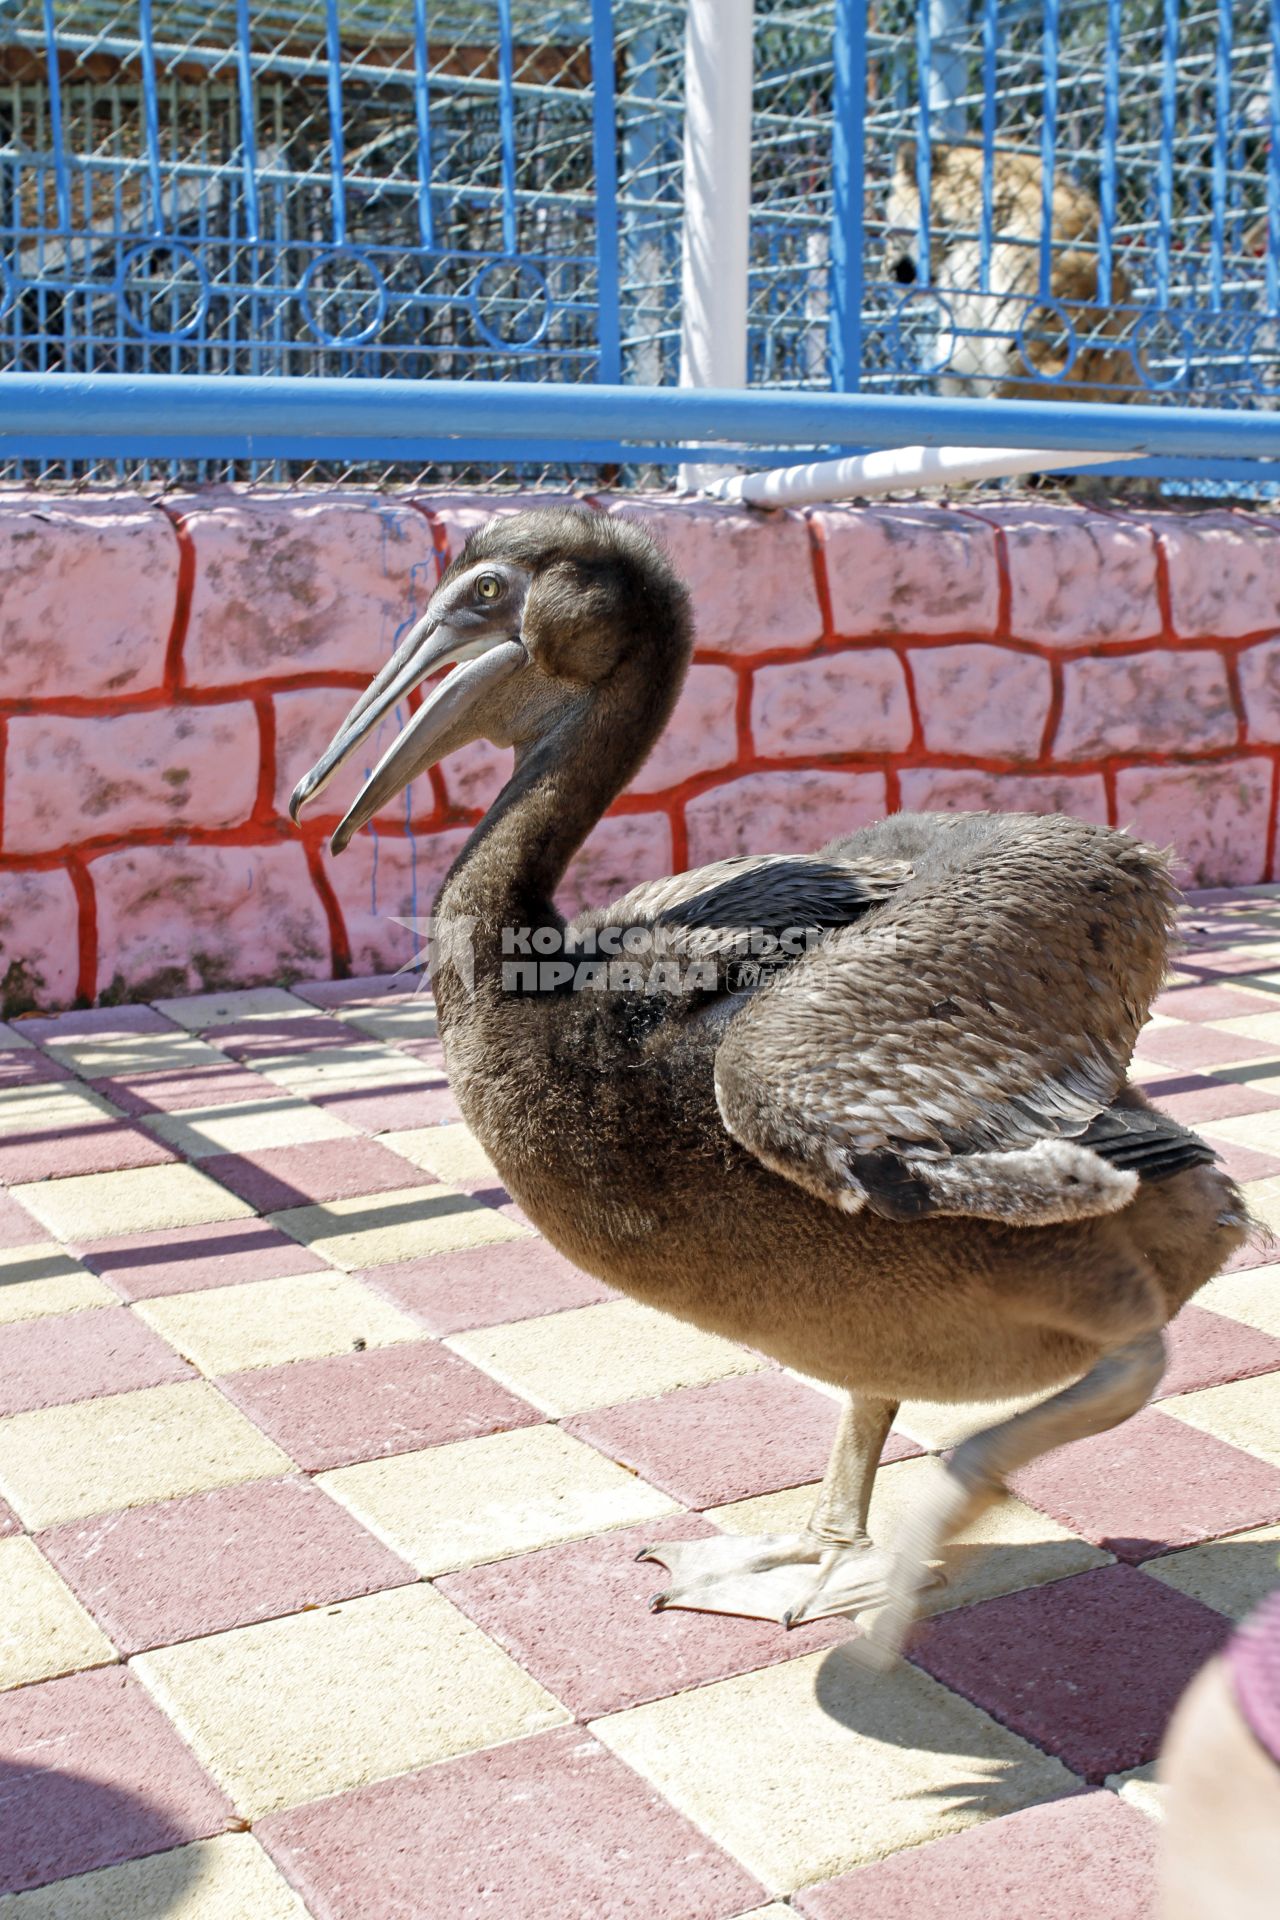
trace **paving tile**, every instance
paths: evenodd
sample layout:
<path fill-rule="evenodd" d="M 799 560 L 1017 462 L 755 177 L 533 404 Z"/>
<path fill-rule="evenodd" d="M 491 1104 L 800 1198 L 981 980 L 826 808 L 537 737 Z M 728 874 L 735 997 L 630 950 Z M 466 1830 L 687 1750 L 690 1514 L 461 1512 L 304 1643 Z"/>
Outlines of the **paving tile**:
<path fill-rule="evenodd" d="M 49 1036 L 40 1042 L 53 1057 L 86 1079 L 194 1069 L 225 1064 L 226 1057 L 219 1050 L 166 1022 L 160 1030 Z"/>
<path fill-rule="evenodd" d="M 18 1518 L 2 1499 L 0 1502 L 0 1538 L 4 1538 L 21 1531 L 21 1523 Z"/>
<path fill-rule="evenodd" d="M 50 1240 L 0 1250 L 0 1327 L 44 1315 L 62 1314 L 81 1309 L 114 1305 L 118 1296 Z"/>
<path fill-rule="evenodd" d="M 255 1097 L 244 1102 L 226 1103 L 151 1116 L 144 1121 L 150 1133 L 180 1151 L 186 1158 L 203 1162 L 208 1159 L 272 1149 L 288 1149 L 315 1142 L 348 1143 L 360 1137 L 341 1120 L 304 1100 L 282 1094 L 277 1088 L 275 1098 Z"/>
<path fill-rule="evenodd" d="M 40 1535 L 40 1548 L 125 1655 L 344 1600 L 417 1580 L 415 1570 L 375 1539 L 337 1503 L 304 1479 L 258 1480 L 60 1526 Z"/>
<path fill-rule="evenodd" d="M 1241 1621 L 1275 1590 L 1280 1572 L 1280 1525 L 1251 1529 L 1144 1562 L 1143 1571 L 1236 1621 Z"/>
<path fill-rule="evenodd" d="M 195 1380 L 15 1415 L 0 1422 L 0 1492 L 33 1530 L 110 1509 L 137 1506 L 211 1487 L 289 1471 L 293 1464 L 207 1382 Z"/>
<path fill-rule="evenodd" d="M 1198 1305 L 1215 1313 L 1243 1322 L 1273 1337 L 1280 1338 L 1280 1264 L 1263 1264 L 1241 1271 L 1225 1273 L 1217 1277 L 1195 1296 Z"/>
<path fill-rule="evenodd" d="M 115 1235 L 249 1217 L 252 1210 L 194 1167 L 172 1164 L 58 1179 L 17 1188 L 15 1198 L 58 1238 L 73 1243 Z"/>
<path fill-rule="evenodd" d="M 1241 1063 L 1271 1058 L 1280 1053 L 1280 1041 L 1247 1036 L 1202 1023 L 1188 1023 L 1144 1031 L 1141 1041 L 1141 1057 L 1169 1067 L 1206 1069 L 1228 1068 Z"/>
<path fill-rule="evenodd" d="M 254 1060 L 256 1070 L 265 1077 L 308 1099 L 323 1093 L 403 1089 L 431 1079 L 416 1063 L 392 1049 L 347 1033 L 347 1045 L 333 1045 L 302 1053 L 279 1053 Z"/>
<path fill-rule="evenodd" d="M 541 1238 L 522 1238 L 371 1270 L 363 1278 L 438 1335 L 534 1317 L 609 1300 L 616 1297 L 608 1287 L 571 1264 Z"/>
<path fill-rule="evenodd" d="M 0 1540 L 0 1690 L 115 1661 L 116 1650 L 31 1539 L 21 1536 Z"/>
<path fill-rule="evenodd" d="M 147 1168 L 176 1160 L 171 1148 L 126 1120 L 106 1120 L 94 1125 L 78 1126 L 64 1131 L 56 1129 L 0 1138 L 0 1183 L 16 1187 L 32 1181 L 58 1181 L 68 1176 L 88 1176 L 113 1173 L 121 1169 Z"/>
<path fill-rule="evenodd" d="M 1195 1304 L 1183 1307 L 1168 1328 L 1169 1364 L 1158 1391 L 1161 1398 L 1232 1380 L 1280 1370 L 1280 1339 L 1243 1321 Z"/>
<path fill-rule="evenodd" d="M 1272 1376 L 1263 1376 L 1191 1393 L 1162 1402 L 1162 1411 L 1276 1467 L 1280 1467 L 1280 1386 Z M 1254 1521 L 1265 1516 L 1253 1515 Z"/>
<path fill-rule="evenodd" d="M 1251 1215 L 1271 1237 L 1280 1234 L 1280 1176 L 1247 1183 L 1244 1188 L 1245 1199 Z M 1262 1253 L 1262 1259 L 1270 1259 L 1270 1250 Z"/>
<path fill-rule="evenodd" d="M 775 1368 L 579 1415 L 567 1427 L 611 1458 L 633 1468 L 687 1506 L 703 1508 L 785 1488 L 810 1484 L 822 1478 L 835 1436 L 838 1412 L 830 1400 Z M 917 1450 L 912 1442 L 892 1435 L 884 1458 L 895 1459 Z"/>
<path fill-rule="evenodd" d="M 884 1860 L 799 1895 L 796 1908 L 816 1920 L 970 1920 L 976 1915 L 995 1920 L 1078 1920 L 1086 1913 L 1105 1913 L 1108 1920 L 1149 1920 L 1155 1889 L 1155 1834 L 1150 1823 L 1105 1791 L 1093 1791 L 1013 1813 L 1006 1818 Z"/>
<path fill-rule="evenodd" d="M 152 1003 L 156 1011 L 188 1032 L 201 1033 L 210 1028 L 229 1026 L 259 1018 L 274 1020 L 291 1015 L 306 1016 L 312 1012 L 309 1004 L 291 992 L 277 987 L 257 987 L 158 1000 Z"/>
<path fill-rule="evenodd" d="M 1190 1545 L 1229 1532 L 1280 1520 L 1280 1468 L 1168 1416 L 1167 1402 L 1159 1410 L 1147 1409 L 1113 1429 L 1044 1455 L 1011 1477 L 1014 1493 L 1126 1561 L 1137 1563 L 1168 1546 Z"/>
<path fill-rule="evenodd" d="M 617 1300 L 572 1311 L 451 1336 L 450 1345 L 519 1394 L 553 1415 L 568 1414 L 761 1370 L 763 1362 L 740 1347 L 631 1300 Z"/>
<path fill-rule="evenodd" d="M 219 1383 L 223 1391 L 306 1471 L 317 1471 L 412 1451 L 538 1422 L 539 1413 L 430 1338 L 406 1344 L 225 1376 Z"/>
<path fill-rule="evenodd" d="M 836 1647 L 597 1720 L 592 1731 L 776 1894 L 834 1876 L 874 1859 L 1064 1793 L 1076 1783 L 1060 1764 L 994 1723 L 989 1717 L 905 1662 L 889 1675 L 870 1674 Z"/>
<path fill-rule="evenodd" d="M 149 1005 L 130 1005 L 81 1009 L 51 1016 L 24 1016 L 16 1029 L 24 1039 L 39 1045 L 77 1040 L 88 1036 L 173 1035 L 174 1023 Z"/>
<path fill-rule="evenodd" d="M 583 1721 L 841 1642 L 852 1632 L 848 1619 L 829 1620 L 786 1630 L 773 1622 L 673 1609 L 651 1614 L 648 1602 L 666 1578 L 660 1566 L 636 1561 L 637 1552 L 657 1539 L 672 1540 L 710 1536 L 715 1529 L 694 1515 L 681 1515 L 638 1527 L 612 1532 L 444 1576 L 435 1584 Z"/>
<path fill-rule="evenodd" d="M 0 1088 L 9 1088 L 52 1084 L 70 1079 L 70 1071 L 30 1045 L 13 1046 L 6 1042 L 0 1049 Z"/>
<path fill-rule="evenodd" d="M 986 1709 L 996 1720 L 1060 1758 L 1072 1771 L 1097 1784 L 1111 1773 L 1147 1763 L 1156 1756 L 1172 1709 L 1196 1670 L 1222 1645 L 1229 1624 L 1219 1615 L 1130 1566 L 1112 1564 L 1039 1589 L 1015 1593 L 932 1618 L 918 1631 L 911 1658 L 948 1687 Z"/>
<path fill-rule="evenodd" d="M 1250 1147 L 1217 1139 L 1210 1139 L 1209 1143 L 1214 1147 L 1219 1164 L 1235 1180 L 1241 1184 L 1280 1174 L 1280 1157 L 1274 1152 L 1263 1152 Z"/>
<path fill-rule="evenodd" d="M 132 1301 L 329 1269 L 321 1258 L 265 1222 L 245 1217 L 229 1221 L 84 1240 L 77 1247 L 86 1265 L 109 1280 L 117 1295 Z"/>
<path fill-rule="evenodd" d="M 422 1044 L 438 1040 L 438 1028 L 434 1002 L 429 995 L 419 993 L 397 997 L 386 1004 L 357 1003 L 343 1008 L 342 1019 L 347 1026 L 389 1045 Z"/>
<path fill-rule="evenodd" d="M 90 1083 L 91 1089 L 134 1117 L 226 1106 L 236 1107 L 281 1105 L 292 1098 L 281 1089 L 251 1071 L 229 1061 L 212 1067 L 97 1079 Z"/>
<path fill-rule="evenodd" d="M 109 1101 L 101 1094 L 69 1078 L 53 1082 L 6 1087 L 0 1094 L 0 1141 L 23 1143 L 83 1129 L 92 1130 L 118 1121 L 119 1116 Z"/>
<path fill-rule="evenodd" d="M 0 1899 L 0 1920 L 154 1920 L 255 1920 L 309 1920 L 304 1904 L 273 1867 L 256 1839 L 248 1833 L 232 1833 L 58 1882 L 50 1887 Z"/>
<path fill-rule="evenodd" d="M 460 1190 L 472 1187 L 493 1188 L 502 1186 L 501 1179 L 479 1142 L 464 1124 L 458 1123 L 395 1131 L 383 1136 L 383 1144 L 412 1163 L 428 1170 L 445 1183 Z"/>
<path fill-rule="evenodd" d="M 126 1307 L 115 1305 L 97 1311 L 47 1315 L 0 1329 L 0 1417 L 191 1378 L 193 1369 Z"/>
<path fill-rule="evenodd" d="M 461 1115 L 450 1089 L 440 1077 L 424 1074 L 422 1078 L 395 1090 L 376 1086 L 355 1086 L 339 1092 L 318 1093 L 313 1096 L 317 1104 L 355 1128 L 376 1136 L 391 1131 L 460 1121 Z"/>
<path fill-rule="evenodd" d="M 131 1665 L 246 1818 L 297 1804 L 540 1730 L 569 1718 L 562 1707 L 432 1588 L 417 1584 L 139 1655 Z"/>
<path fill-rule="evenodd" d="M 1147 1766 L 1107 1776 L 1106 1787 L 1126 1804 L 1149 1821 L 1156 1822 L 1164 1817 L 1164 1800 L 1165 1788 L 1158 1778 L 1158 1763 L 1148 1763 Z"/>
<path fill-rule="evenodd" d="M 260 1829 L 264 1842 L 300 1890 L 317 1920 L 402 1920 L 409 1914 L 447 1914 L 450 1920 L 544 1920 L 551 1913 L 559 1920 L 720 1920 L 761 1896 L 749 1875 L 586 1733 L 565 1727 L 495 1750 L 465 1756 L 409 1776 L 266 1819 Z"/>
<path fill-rule="evenodd" d="M 5 1755 L 5 1820 L 0 1825 L 0 1892 L 23 1890 L 211 1835 L 230 1824 L 232 1808 L 131 1673 L 114 1666 L 45 1682 L 0 1696 L 0 1749 Z"/>
<path fill-rule="evenodd" d="M 347 1025 L 300 1004 L 294 1013 L 283 1016 L 245 1018 L 219 1026 L 211 1036 L 214 1044 L 231 1058 L 247 1064 L 312 1055 L 318 1050 L 333 1047 L 350 1048 L 352 1035 Z"/>
<path fill-rule="evenodd" d="M 427 1576 L 455 1570 L 611 1529 L 653 1520 L 677 1510 L 673 1501 L 556 1427 L 541 1424 L 339 1469 L 324 1475 L 319 1482 L 369 1527 Z"/>
<path fill-rule="evenodd" d="M 1151 1079 L 1144 1081 L 1148 1095 L 1161 1109 L 1181 1124 L 1198 1128 L 1240 1116 L 1273 1112 L 1277 1104 L 1276 1091 L 1263 1087 L 1255 1087 L 1245 1082 L 1199 1074 L 1172 1074 L 1162 1067 Z"/>
<path fill-rule="evenodd" d="M 1182 1021 L 1196 1022 L 1225 1020 L 1266 1010 L 1266 1000 L 1254 992 L 1217 984 L 1205 984 L 1190 976 L 1186 981 L 1166 988 L 1154 1003 L 1155 1011 Z"/>
<path fill-rule="evenodd" d="M 357 1196 L 308 1207 L 284 1210 L 270 1216 L 273 1223 L 292 1237 L 320 1252 L 329 1263 L 350 1270 L 524 1237 L 526 1231 L 476 1201 L 438 1185 L 418 1185 L 376 1196 Z"/>
<path fill-rule="evenodd" d="M 1280 1151 L 1280 1108 L 1272 1107 L 1265 1111 L 1215 1120 L 1204 1128 L 1205 1136 L 1215 1148 L 1227 1142 L 1269 1152 Z"/>
<path fill-rule="evenodd" d="M 303 1205 L 403 1189 L 416 1183 L 415 1168 L 382 1140 L 378 1141 L 342 1127 L 342 1137 L 319 1138 L 312 1144 L 278 1146 L 252 1151 L 242 1147 L 232 1154 L 214 1156 L 204 1161 L 204 1170 L 263 1214 Z M 337 1134 L 340 1126 L 321 1110 L 308 1107 Z"/>
<path fill-rule="evenodd" d="M 359 1344 L 372 1348 L 425 1337 L 421 1326 L 347 1274 L 328 1271 L 183 1293 L 139 1303 L 135 1311 L 203 1372 L 215 1375 L 350 1352 Z"/>
<path fill-rule="evenodd" d="M 354 1007 L 393 1005 L 414 997 L 413 976 L 402 974 L 382 974 L 344 979 L 298 982 L 293 989 L 297 996 L 313 1006 L 328 1007 Z"/>
<path fill-rule="evenodd" d="M 1265 1042 L 1273 1050 L 1280 1050 L 1280 1009 L 1273 1006 L 1269 1009 L 1255 1002 L 1254 1006 L 1241 1014 L 1214 1021 L 1215 1030 L 1239 1035 L 1249 1039 Z"/>
<path fill-rule="evenodd" d="M 44 1237 L 42 1228 L 35 1222 L 34 1218 L 7 1193 L 0 1192 L 0 1252 L 15 1248 L 27 1248 Z"/>
<path fill-rule="evenodd" d="M 1061 1579 L 1108 1561 L 1109 1556 L 1051 1518 L 1010 1497 L 991 1508 L 958 1536 L 948 1553 L 945 1584 L 931 1591 L 926 1600 L 931 1613 L 970 1604 L 996 1595 Z M 876 1541 L 890 1547 L 942 1468 L 936 1458 L 926 1457 L 899 1461 L 882 1467 L 874 1484 L 868 1528 Z M 807 1524 L 816 1489 L 804 1488 L 732 1503 L 712 1510 L 706 1515 L 725 1531 L 742 1534 L 797 1531 Z"/>
<path fill-rule="evenodd" d="M 1043 1391 L 1019 1397 L 996 1401 L 947 1403 L 919 1400 L 903 1401 L 895 1421 L 895 1428 L 929 1451 L 949 1449 L 976 1432 L 983 1430 L 1046 1398 Z"/>

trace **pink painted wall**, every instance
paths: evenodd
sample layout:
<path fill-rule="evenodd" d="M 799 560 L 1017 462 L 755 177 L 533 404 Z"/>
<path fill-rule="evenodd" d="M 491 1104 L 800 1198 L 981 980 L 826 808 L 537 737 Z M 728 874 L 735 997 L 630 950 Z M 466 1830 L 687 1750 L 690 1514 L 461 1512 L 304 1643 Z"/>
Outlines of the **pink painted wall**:
<path fill-rule="evenodd" d="M 607 898 L 638 879 L 741 850 L 805 849 L 895 807 L 1066 810 L 1176 845 L 1190 885 L 1273 880 L 1280 729 L 1280 521 L 1232 511 L 1148 515 L 1019 505 L 844 508 L 768 516 L 633 496 L 597 504 L 644 520 L 665 543 L 695 593 L 699 651 L 670 733 L 581 853 L 565 891 L 570 903 Z M 283 813 L 288 792 L 431 591 L 442 563 L 500 502 L 473 495 L 280 494 L 220 490 L 156 503 L 133 497 L 0 496 L 0 1009 L 392 968 L 416 945 L 391 916 L 427 913 L 436 883 L 504 777 L 507 757 L 479 744 L 432 772 L 335 863 L 324 843 L 353 781 L 331 788 L 332 812 L 295 833 Z"/>

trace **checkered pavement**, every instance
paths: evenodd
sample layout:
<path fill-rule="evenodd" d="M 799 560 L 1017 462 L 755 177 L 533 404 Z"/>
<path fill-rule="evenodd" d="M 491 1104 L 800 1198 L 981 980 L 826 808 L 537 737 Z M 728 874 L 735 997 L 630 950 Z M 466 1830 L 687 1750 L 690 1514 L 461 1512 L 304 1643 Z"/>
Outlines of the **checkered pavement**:
<path fill-rule="evenodd" d="M 1179 1690 L 1275 1579 L 1280 1536 L 1280 1266 L 1249 1250 L 1180 1317 L 1159 1402 L 1123 1428 L 1036 1462 L 968 1539 L 910 1662 L 880 1679 L 849 1662 L 847 1621 L 799 1628 L 646 1609 L 656 1572 L 633 1556 L 651 1538 L 792 1526 L 806 1514 L 835 1423 L 831 1397 L 747 1352 L 608 1293 L 536 1238 L 452 1108 L 428 1002 L 383 979 L 224 994 L 18 1021 L 0 1038 L 0 1920 L 400 1920 L 447 1913 L 451 1920 L 712 1920 L 1030 1911 L 1063 1920 L 1105 1903 L 1110 1920 L 1148 1911 L 1160 1736 Z M 1140 1076 L 1164 1105 L 1213 1139 L 1262 1218 L 1280 1229 L 1280 888 L 1197 900 L 1177 973 L 1141 1043 Z M 880 1477 L 872 1524 L 886 1530 L 979 1409 L 905 1404 Z"/>

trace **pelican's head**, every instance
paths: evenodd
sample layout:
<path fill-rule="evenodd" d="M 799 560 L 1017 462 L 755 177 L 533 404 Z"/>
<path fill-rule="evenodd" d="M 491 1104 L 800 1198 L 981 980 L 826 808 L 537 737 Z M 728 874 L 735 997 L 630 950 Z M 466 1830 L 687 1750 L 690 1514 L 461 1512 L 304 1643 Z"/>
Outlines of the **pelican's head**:
<path fill-rule="evenodd" d="M 353 707 L 322 758 L 297 784 L 289 805 L 294 821 L 400 700 L 428 678 L 452 667 L 377 764 L 332 837 L 335 854 L 396 793 L 447 754 L 480 737 L 521 751 L 553 731 L 567 712 L 581 712 L 630 667 L 641 666 L 636 689 L 663 690 L 668 708 L 683 674 L 691 643 L 686 594 L 661 552 L 636 524 L 586 509 L 546 508 L 494 519 L 473 535 L 441 580 L 424 614 Z"/>

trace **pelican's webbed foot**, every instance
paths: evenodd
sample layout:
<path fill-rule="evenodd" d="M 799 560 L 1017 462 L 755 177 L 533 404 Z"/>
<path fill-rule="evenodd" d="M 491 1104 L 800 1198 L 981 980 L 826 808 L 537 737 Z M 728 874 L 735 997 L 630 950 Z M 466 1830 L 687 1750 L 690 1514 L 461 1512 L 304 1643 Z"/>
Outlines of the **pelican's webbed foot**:
<path fill-rule="evenodd" d="M 653 1611 L 680 1608 L 770 1620 L 788 1626 L 877 1607 L 889 1597 L 890 1557 L 867 1539 L 837 1542 L 810 1532 L 751 1536 L 724 1535 L 660 1544 L 644 1549 L 636 1558 L 662 1563 L 671 1575 L 670 1585 L 651 1600 Z"/>

